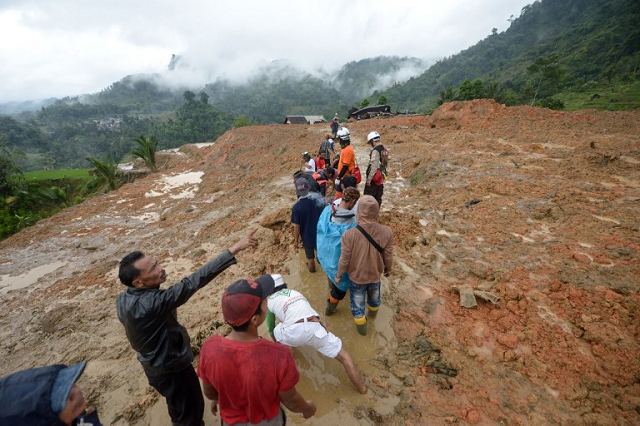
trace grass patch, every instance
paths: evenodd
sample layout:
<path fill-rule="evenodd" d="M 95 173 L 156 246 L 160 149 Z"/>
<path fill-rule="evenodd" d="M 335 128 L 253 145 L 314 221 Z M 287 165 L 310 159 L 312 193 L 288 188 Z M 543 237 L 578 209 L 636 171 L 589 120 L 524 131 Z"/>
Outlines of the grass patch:
<path fill-rule="evenodd" d="M 553 98 L 560 100 L 565 103 L 565 110 L 571 110 L 590 109 L 614 111 L 629 110 L 634 110 L 640 108 L 640 84 L 636 82 L 631 84 L 623 82 L 615 82 L 611 84 L 598 83 L 592 82 L 570 92 L 565 92 L 554 95 Z"/>
<path fill-rule="evenodd" d="M 91 169 L 61 169 L 59 170 L 33 171 L 24 173 L 24 176 L 27 181 L 51 180 L 62 179 L 89 179 L 90 175 L 89 173 Z"/>
<path fill-rule="evenodd" d="M 421 170 L 420 170 L 418 171 L 417 171 L 411 176 L 410 181 L 412 186 L 414 186 L 418 185 L 424 180 L 425 176 L 425 172 Z"/>

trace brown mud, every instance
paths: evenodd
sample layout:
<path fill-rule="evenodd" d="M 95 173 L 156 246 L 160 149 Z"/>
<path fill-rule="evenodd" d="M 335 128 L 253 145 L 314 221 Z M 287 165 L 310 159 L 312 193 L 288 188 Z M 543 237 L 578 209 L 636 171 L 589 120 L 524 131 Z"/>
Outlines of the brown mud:
<path fill-rule="evenodd" d="M 377 129 L 391 154 L 380 220 L 394 230 L 396 246 L 395 274 L 383 282 L 383 308 L 370 336 L 357 336 L 345 302 L 338 316 L 326 319 L 364 372 L 371 391 L 363 397 L 352 388 L 339 364 L 310 352 L 296 350 L 304 396 L 319 401 L 319 417 L 308 422 L 291 413 L 293 424 L 494 424 L 527 425 L 549 424 L 640 425 L 640 112 L 553 111 L 527 107 L 507 108 L 489 100 L 445 104 L 429 116 L 405 116 L 348 123 L 361 167 L 366 167 L 365 134 Z M 117 261 L 130 251 L 140 250 L 157 256 L 175 282 L 255 228 L 261 241 L 258 249 L 239 253 L 239 262 L 199 292 L 179 312 L 180 321 L 189 329 L 195 353 L 209 334 L 227 332 L 220 310 L 221 291 L 233 280 L 269 272 L 285 274 L 291 286 L 302 288 L 318 311 L 324 311 L 324 273 L 300 272 L 301 254 L 295 252 L 288 218 L 295 196 L 290 180 L 303 152 L 316 150 L 329 125 L 248 126 L 228 132 L 210 146 L 185 146 L 177 153 L 163 153 L 164 168 L 110 193 L 87 200 L 0 242 L 0 375 L 35 366 L 90 360 L 81 381 L 90 406 L 97 407 L 105 425 L 169 425 L 165 403 L 148 385 L 115 313 L 115 296 L 124 289 L 117 281 Z M 477 308 L 461 308 L 456 288 L 465 285 L 500 296 L 496 305 L 479 299 Z M 216 424 L 209 413 L 206 424 Z"/>

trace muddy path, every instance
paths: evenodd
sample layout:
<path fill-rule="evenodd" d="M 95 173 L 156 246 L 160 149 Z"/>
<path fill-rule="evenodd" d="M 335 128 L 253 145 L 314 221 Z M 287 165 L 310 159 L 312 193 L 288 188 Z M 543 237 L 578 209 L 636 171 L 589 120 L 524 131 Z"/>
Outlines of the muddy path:
<path fill-rule="evenodd" d="M 381 221 L 393 228 L 397 246 L 395 273 L 383 283 L 383 307 L 370 336 L 356 334 L 346 303 L 328 322 L 364 372 L 372 391 L 364 397 L 355 393 L 338 363 L 308 351 L 295 351 L 304 395 L 319 402 L 319 417 L 306 423 L 292 415 L 292 424 L 489 424 L 640 424 L 640 114 L 581 111 L 567 113 L 527 107 L 509 108 L 487 101 L 445 104 L 430 116 L 413 116 L 348 123 L 361 168 L 366 166 L 365 134 L 376 129 L 391 152 L 390 177 L 385 188 Z M 116 277 L 118 259 L 135 249 L 157 256 L 175 282 L 256 227 L 261 241 L 259 249 L 239 254 L 239 262 L 198 293 L 179 312 L 180 321 L 189 329 L 195 353 L 208 335 L 227 333 L 219 308 L 222 289 L 234 279 L 270 272 L 285 274 L 291 286 L 302 289 L 316 309 L 323 312 L 326 287 L 323 274 L 300 271 L 301 253 L 295 253 L 288 219 L 295 196 L 290 180 L 303 152 L 316 150 L 327 126 L 270 126 L 243 127 L 227 133 L 212 145 L 183 147 L 179 152 L 163 154 L 164 169 L 64 211 L 0 243 L 0 374 L 49 363 L 90 361 L 80 383 L 107 425 L 169 425 L 164 402 L 148 385 L 115 315 L 115 296 L 123 289 Z M 499 297 L 495 304 L 478 299 L 476 308 L 462 308 L 456 289 L 464 285 Z M 216 424 L 208 413 L 207 424 Z"/>

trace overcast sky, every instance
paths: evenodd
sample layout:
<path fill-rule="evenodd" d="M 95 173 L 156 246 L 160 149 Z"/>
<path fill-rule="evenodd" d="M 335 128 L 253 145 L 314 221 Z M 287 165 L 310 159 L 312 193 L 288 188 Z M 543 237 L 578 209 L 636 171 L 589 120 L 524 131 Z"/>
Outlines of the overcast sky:
<path fill-rule="evenodd" d="M 128 75 L 140 73 L 166 73 L 172 54 L 180 54 L 191 67 L 190 72 L 179 76 L 199 85 L 220 76 L 241 78 L 258 65 L 283 59 L 303 69 L 331 71 L 350 61 L 379 56 L 410 56 L 425 59 L 437 59 L 455 54 L 485 38 L 496 27 L 500 33 L 508 28 L 510 15 L 519 16 L 522 8 L 534 0 L 379 0 L 323 1 L 257 0 L 229 1 L 215 0 L 0 0 L 0 102 L 30 100 L 95 93 Z"/>

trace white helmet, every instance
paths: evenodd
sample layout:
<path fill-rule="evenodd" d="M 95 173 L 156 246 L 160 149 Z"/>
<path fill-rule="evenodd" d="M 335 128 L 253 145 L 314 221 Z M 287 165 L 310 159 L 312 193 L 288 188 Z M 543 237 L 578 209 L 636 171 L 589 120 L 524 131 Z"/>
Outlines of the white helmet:
<path fill-rule="evenodd" d="M 337 137 L 342 141 L 350 141 L 350 134 L 349 130 L 345 127 L 341 127 L 338 131 L 337 133 Z"/>
<path fill-rule="evenodd" d="M 373 131 L 368 134 L 367 139 L 368 143 L 371 143 L 380 141 L 380 135 L 377 131 Z"/>

